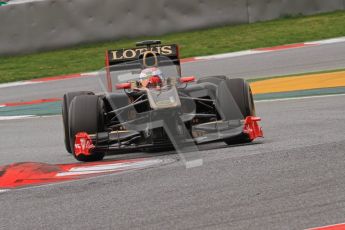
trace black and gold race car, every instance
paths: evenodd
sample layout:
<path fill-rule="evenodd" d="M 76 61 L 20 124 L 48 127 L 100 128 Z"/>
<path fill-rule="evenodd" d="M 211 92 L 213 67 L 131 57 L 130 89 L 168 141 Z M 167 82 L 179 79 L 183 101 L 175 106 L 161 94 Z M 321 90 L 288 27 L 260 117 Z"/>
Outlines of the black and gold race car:
<path fill-rule="evenodd" d="M 162 45 L 160 41 L 143 41 L 136 44 L 136 48 L 106 51 L 106 67 L 98 73 L 100 82 L 104 87 L 104 92 L 96 94 L 88 91 L 69 92 L 64 95 L 62 109 L 66 149 L 80 161 L 94 161 L 101 160 L 107 154 L 112 154 L 135 151 L 162 151 L 168 149 L 174 149 L 179 152 L 195 151 L 197 145 L 218 141 L 223 141 L 228 144 L 246 143 L 264 135 L 258 123 L 261 119 L 255 116 L 255 107 L 250 87 L 243 79 L 233 79 L 226 76 L 213 76 L 197 79 L 193 76 L 182 77 L 178 45 Z"/>

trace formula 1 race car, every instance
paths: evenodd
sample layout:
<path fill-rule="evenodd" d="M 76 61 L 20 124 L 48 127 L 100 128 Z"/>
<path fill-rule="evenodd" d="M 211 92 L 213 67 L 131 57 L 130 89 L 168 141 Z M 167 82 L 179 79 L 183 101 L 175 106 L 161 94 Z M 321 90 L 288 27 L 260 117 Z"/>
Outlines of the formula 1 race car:
<path fill-rule="evenodd" d="M 105 87 L 105 92 L 97 94 L 87 91 L 70 92 L 65 94 L 63 98 L 62 111 L 66 150 L 72 154 L 78 161 L 99 161 L 107 154 L 121 153 L 135 151 L 163 151 L 169 149 L 174 149 L 179 152 L 189 152 L 196 145 L 218 141 L 223 141 L 228 144 L 247 143 L 263 135 L 261 128 L 258 124 L 259 118 L 255 116 L 255 107 L 250 87 L 243 79 L 234 79 L 224 76 L 213 76 L 202 78 L 197 80 L 194 76 L 182 77 L 179 55 L 179 47 L 175 45 L 162 45 L 160 41 L 143 41 L 136 44 L 136 48 L 106 51 L 106 67 L 97 73 L 101 84 Z"/>

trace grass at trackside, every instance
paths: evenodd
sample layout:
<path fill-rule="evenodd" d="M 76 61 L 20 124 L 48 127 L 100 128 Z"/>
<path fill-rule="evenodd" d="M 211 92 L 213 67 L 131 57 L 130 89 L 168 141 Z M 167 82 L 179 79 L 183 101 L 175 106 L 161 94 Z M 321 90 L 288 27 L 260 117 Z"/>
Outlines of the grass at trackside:
<path fill-rule="evenodd" d="M 311 16 L 279 19 L 272 21 L 233 26 L 226 26 L 218 28 L 171 34 L 162 36 L 146 37 L 109 42 L 85 45 L 72 48 L 21 56 L 7 57 L 0 57 L 0 82 L 8 82 L 43 77 L 91 71 L 102 68 L 104 64 L 104 51 L 107 49 L 113 49 L 134 46 L 135 41 L 147 39 L 159 39 L 166 43 L 177 43 L 181 45 L 181 53 L 182 57 L 187 57 L 207 55 L 271 46 L 308 41 L 345 36 L 345 11 L 338 11 L 338 12 L 322 14 Z"/>

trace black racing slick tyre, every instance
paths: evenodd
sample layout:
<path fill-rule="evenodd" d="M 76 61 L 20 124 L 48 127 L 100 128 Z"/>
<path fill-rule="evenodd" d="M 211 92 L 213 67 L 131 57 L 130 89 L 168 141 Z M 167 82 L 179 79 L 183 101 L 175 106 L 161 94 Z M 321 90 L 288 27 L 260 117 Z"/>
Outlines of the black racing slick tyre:
<path fill-rule="evenodd" d="M 80 132 L 85 132 L 89 134 L 93 134 L 104 131 L 104 123 L 103 116 L 104 112 L 103 102 L 98 96 L 94 95 L 82 95 L 80 96 L 76 96 L 72 101 L 70 105 L 69 112 L 69 136 L 70 146 L 73 147 L 75 142 L 75 135 Z M 105 155 L 104 153 L 93 153 L 90 155 L 84 155 L 82 154 L 78 156 L 74 153 L 74 148 L 72 148 L 72 152 L 77 160 L 86 162 L 93 161 L 98 161 L 103 159 Z"/>
<path fill-rule="evenodd" d="M 255 106 L 251 89 L 249 85 L 245 80 L 240 78 L 236 78 L 232 79 L 225 76 L 209 76 L 211 77 L 206 77 L 199 80 L 199 82 L 209 82 L 218 85 L 225 81 L 236 103 L 244 118 L 251 116 L 255 116 L 256 112 L 255 111 Z M 242 133 L 242 134 L 224 140 L 226 144 L 230 145 L 234 144 L 245 143 L 251 142 L 251 141 L 246 134 Z"/>
<path fill-rule="evenodd" d="M 219 75 L 221 76 L 211 76 L 199 79 L 198 83 L 207 82 L 209 82 L 218 85 L 225 80 L 228 88 L 230 91 L 240 110 L 244 118 L 248 116 L 255 116 L 255 107 L 251 89 L 249 85 L 245 80 L 240 78 L 236 78 L 232 79 L 225 76 Z"/>
<path fill-rule="evenodd" d="M 94 93 L 89 91 L 77 91 L 75 92 L 71 92 L 67 93 L 63 96 L 62 109 L 62 113 L 64 132 L 64 141 L 67 152 L 72 153 L 72 149 L 70 143 L 68 120 L 68 113 L 71 102 L 74 98 L 74 97 L 82 95 L 94 95 Z"/>
<path fill-rule="evenodd" d="M 244 118 L 248 116 L 255 116 L 256 112 L 255 111 L 255 106 L 251 89 L 249 85 L 245 80 L 240 78 L 235 78 L 237 79 L 227 79 L 227 85 L 238 106 L 242 113 Z"/>
<path fill-rule="evenodd" d="M 238 78 L 236 79 L 227 79 L 227 84 L 230 91 L 238 106 L 242 113 L 244 118 L 248 117 L 249 116 L 255 116 L 256 112 L 255 111 L 255 106 L 251 89 L 248 83 L 243 79 Z M 229 145 L 247 143 L 252 142 L 252 141 L 248 136 L 247 134 L 243 133 L 240 134 L 240 135 L 226 139 L 225 138 L 224 142 Z"/>

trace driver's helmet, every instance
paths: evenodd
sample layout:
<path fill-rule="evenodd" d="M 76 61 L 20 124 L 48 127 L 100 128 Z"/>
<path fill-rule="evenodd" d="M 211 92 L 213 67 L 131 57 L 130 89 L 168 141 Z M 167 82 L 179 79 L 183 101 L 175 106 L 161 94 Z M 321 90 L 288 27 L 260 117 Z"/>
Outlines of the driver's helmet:
<path fill-rule="evenodd" d="M 147 68 L 143 70 L 142 70 L 139 77 L 141 82 L 146 81 L 148 82 L 146 83 L 152 86 L 162 85 L 163 80 L 163 76 L 162 72 L 159 68 L 155 67 L 149 67 L 151 68 Z"/>

